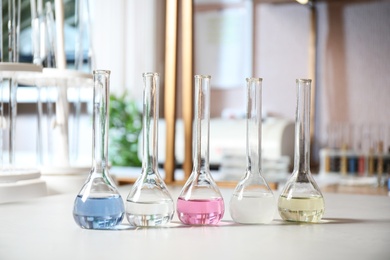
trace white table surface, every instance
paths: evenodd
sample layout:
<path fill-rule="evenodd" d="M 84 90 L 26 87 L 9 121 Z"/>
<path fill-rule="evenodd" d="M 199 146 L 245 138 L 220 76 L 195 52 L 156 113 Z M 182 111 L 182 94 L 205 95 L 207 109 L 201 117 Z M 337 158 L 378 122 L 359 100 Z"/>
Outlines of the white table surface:
<path fill-rule="evenodd" d="M 171 225 L 164 228 L 131 228 L 125 219 L 121 226 L 122 230 L 85 230 L 78 227 L 75 223 L 72 216 L 73 201 L 76 194 L 67 194 L 51 196 L 19 202 L 0 204 L 0 260 L 15 259 L 191 259 L 339 259 L 390 259 L 390 198 L 385 196 L 332 194 L 325 194 L 326 212 L 321 224 L 301 224 L 282 222 L 276 212 L 274 221 L 266 225 L 241 225 L 233 223 L 228 212 L 228 204 L 232 191 L 231 189 L 221 189 L 225 200 L 225 216 L 219 226 L 200 226 L 194 227 L 181 225 L 176 215 Z M 171 187 L 170 191 L 175 201 L 179 195 L 180 187 Z M 119 189 L 125 199 L 131 186 L 124 186 Z"/>

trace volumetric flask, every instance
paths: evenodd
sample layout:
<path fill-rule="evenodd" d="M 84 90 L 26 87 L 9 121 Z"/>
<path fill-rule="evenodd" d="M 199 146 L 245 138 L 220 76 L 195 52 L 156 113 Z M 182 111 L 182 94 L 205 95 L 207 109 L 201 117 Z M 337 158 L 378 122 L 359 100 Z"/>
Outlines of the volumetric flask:
<path fill-rule="evenodd" d="M 133 186 L 127 198 L 126 205 L 126 216 L 130 225 L 137 226 L 159 226 L 169 224 L 174 214 L 174 204 L 165 184 L 158 171 L 158 160 L 157 156 L 158 140 L 159 96 L 159 77 L 158 73 L 144 73 L 143 76 L 144 81 L 143 102 L 143 152 L 142 169 L 141 174 Z"/>
<path fill-rule="evenodd" d="M 209 140 L 210 102 L 210 76 L 195 75 L 195 110 L 193 126 L 194 133 L 193 146 L 193 169 L 189 178 L 183 187 L 177 202 L 177 210 L 178 216 L 181 222 L 188 225 L 213 225 L 219 223 L 224 214 L 224 200 L 216 184 L 211 175 L 209 168 Z"/>
<path fill-rule="evenodd" d="M 278 207 L 279 213 L 282 219 L 287 221 L 306 222 L 319 222 L 324 214 L 324 201 L 323 196 L 320 190 L 312 176 L 310 170 L 310 109 L 311 87 L 311 79 L 297 79 L 297 103 L 295 129 L 295 151 L 294 168 L 293 172 L 282 191 L 278 201 Z"/>
<path fill-rule="evenodd" d="M 77 196 L 74 203 L 73 215 L 76 222 L 80 227 L 88 229 L 108 229 L 121 223 L 124 215 L 124 204 L 122 198 L 109 174 L 108 167 L 108 131 L 109 115 L 108 111 L 109 103 L 109 81 L 110 71 L 96 70 L 93 73 L 94 86 L 93 93 L 93 165 L 86 182 Z"/>
<path fill-rule="evenodd" d="M 276 201 L 272 191 L 268 185 L 261 172 L 261 135 L 262 119 L 261 114 L 262 78 L 247 78 L 247 100 L 246 123 L 246 148 L 247 166 L 245 174 L 243 178 L 238 184 L 235 189 L 232 197 L 230 201 L 230 212 L 232 219 L 236 222 L 244 224 L 259 224 L 268 223 L 272 221 L 274 217 L 276 209 Z"/>

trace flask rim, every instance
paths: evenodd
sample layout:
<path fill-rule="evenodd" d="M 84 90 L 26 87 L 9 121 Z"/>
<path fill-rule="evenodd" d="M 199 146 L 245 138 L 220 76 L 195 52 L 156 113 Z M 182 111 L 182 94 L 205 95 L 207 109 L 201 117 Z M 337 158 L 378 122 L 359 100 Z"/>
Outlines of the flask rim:
<path fill-rule="evenodd" d="M 263 78 L 257 77 L 250 77 L 246 78 L 247 83 L 248 82 L 253 81 L 258 82 L 262 82 L 263 80 Z"/>
<path fill-rule="evenodd" d="M 310 79 L 296 79 L 296 83 L 310 83 L 313 81 Z"/>
<path fill-rule="evenodd" d="M 109 70 L 94 70 L 93 72 L 94 76 L 96 74 L 109 74 L 112 72 Z"/>
<path fill-rule="evenodd" d="M 159 76 L 159 73 L 155 72 L 145 72 L 141 75 L 144 77 L 150 77 Z"/>
<path fill-rule="evenodd" d="M 197 78 L 204 79 L 211 79 L 211 76 L 209 75 L 195 75 L 194 78 L 197 79 Z"/>

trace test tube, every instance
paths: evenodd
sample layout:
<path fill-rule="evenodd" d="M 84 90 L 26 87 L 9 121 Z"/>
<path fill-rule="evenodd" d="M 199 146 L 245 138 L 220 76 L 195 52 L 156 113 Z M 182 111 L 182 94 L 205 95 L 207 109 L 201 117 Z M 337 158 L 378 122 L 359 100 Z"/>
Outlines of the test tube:
<path fill-rule="evenodd" d="M 348 153 L 350 141 L 349 124 L 347 123 L 343 123 L 340 125 L 341 135 L 342 143 L 341 141 L 340 161 L 340 171 L 342 175 L 347 175 L 348 171 Z"/>
<path fill-rule="evenodd" d="M 356 140 L 357 140 L 356 131 L 357 133 L 356 128 L 357 128 L 355 124 L 350 124 L 349 127 L 349 144 L 350 148 L 348 154 L 348 173 L 351 175 L 356 175 L 358 171 L 358 154 L 357 156 L 358 146 Z"/>

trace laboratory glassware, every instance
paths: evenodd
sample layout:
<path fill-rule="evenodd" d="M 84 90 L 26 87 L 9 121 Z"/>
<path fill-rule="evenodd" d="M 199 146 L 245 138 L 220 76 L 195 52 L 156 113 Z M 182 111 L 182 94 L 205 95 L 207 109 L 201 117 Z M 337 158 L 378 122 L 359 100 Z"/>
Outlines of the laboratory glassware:
<path fill-rule="evenodd" d="M 111 179 L 108 168 L 108 142 L 109 104 L 109 89 L 110 71 L 100 70 L 94 70 L 93 75 L 94 86 L 93 93 L 93 166 L 87 180 L 81 189 L 75 200 L 74 204 L 73 215 L 76 222 L 80 227 L 88 229 L 109 229 L 121 223 L 124 215 L 124 204 L 121 196 L 113 180 Z"/>
<path fill-rule="evenodd" d="M 262 118 L 261 116 L 262 78 L 247 78 L 247 100 L 246 123 L 246 163 L 247 165 L 244 177 L 237 185 L 230 200 L 230 215 L 235 222 L 245 224 L 264 224 L 272 221 L 276 211 L 276 201 L 272 191 L 262 174 L 261 151 L 261 136 Z"/>
<path fill-rule="evenodd" d="M 21 0 L 9 0 L 8 3 L 8 61 L 16 64 L 19 60 L 19 48 L 20 28 L 20 24 Z M 16 96 L 18 84 L 14 78 L 10 78 L 8 81 L 9 93 L 9 130 L 8 134 L 9 138 L 9 150 L 8 154 L 10 167 L 13 168 L 15 163 L 15 144 L 16 126 L 17 104 Z"/>
<path fill-rule="evenodd" d="M 3 12 L 2 8 L 1 8 L 0 13 L 0 29 L 1 27 L 0 36 L 0 62 L 4 62 L 3 51 Z M 3 6 L 2 1 L 3 0 L 0 0 L 0 2 L 1 6 Z"/>
<path fill-rule="evenodd" d="M 9 0 L 8 3 L 8 46 L 9 62 L 18 62 L 19 60 L 20 37 L 20 32 L 21 4 L 21 0 Z"/>
<path fill-rule="evenodd" d="M 158 129 L 159 107 L 159 73 L 143 73 L 144 84 L 143 99 L 143 154 L 141 174 L 133 186 L 127 197 L 126 206 L 126 216 L 129 223 L 134 226 L 160 226 L 169 224 L 173 217 L 174 213 L 174 204 L 171 196 L 165 184 L 158 171 L 158 159 L 157 155 L 158 147 Z"/>
<path fill-rule="evenodd" d="M 193 169 L 191 174 L 181 191 L 177 203 L 177 213 L 181 222 L 188 225 L 215 225 L 221 220 L 224 214 L 224 200 L 210 172 L 209 165 L 209 132 L 210 110 L 210 76 L 202 75 L 195 75 L 195 106 L 193 128 Z"/>
<path fill-rule="evenodd" d="M 319 222 L 323 216 L 325 208 L 323 195 L 312 176 L 310 170 L 310 109 L 311 87 L 311 79 L 297 79 L 297 104 L 296 111 L 295 134 L 295 148 L 294 169 L 290 177 L 284 187 L 279 197 L 278 204 L 279 213 L 282 219 L 287 221 L 304 222 Z"/>

